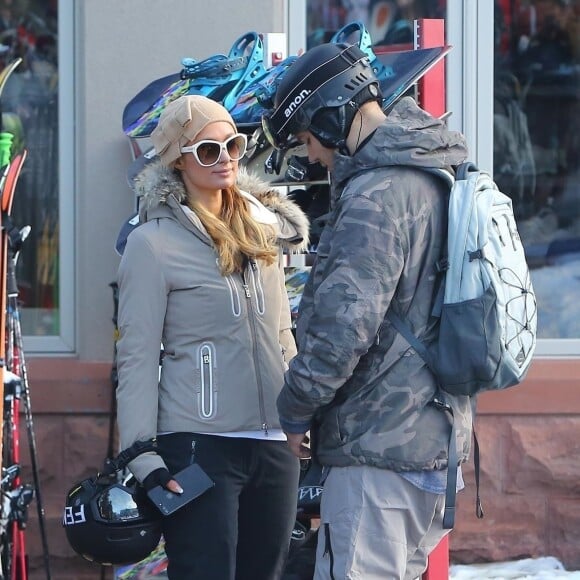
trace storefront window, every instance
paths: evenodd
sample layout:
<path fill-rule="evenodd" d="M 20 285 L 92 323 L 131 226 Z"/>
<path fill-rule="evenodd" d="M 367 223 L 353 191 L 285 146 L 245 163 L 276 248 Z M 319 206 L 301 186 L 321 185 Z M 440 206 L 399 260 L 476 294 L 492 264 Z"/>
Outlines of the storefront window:
<path fill-rule="evenodd" d="M 502 0 L 496 3 L 495 26 L 494 145 L 494 177 L 501 189 L 512 197 L 521 235 L 532 271 L 532 279 L 538 300 L 538 337 L 551 339 L 580 338 L 580 320 L 577 303 L 580 288 L 580 4 L 572 0 Z"/>
<path fill-rule="evenodd" d="M 328 41 L 337 30 L 350 22 L 357 21 L 362 21 L 370 34 L 374 45 L 410 45 L 405 48 L 412 48 L 414 37 L 414 20 L 421 18 L 444 18 L 446 4 L 445 0 L 327 0 L 307 0 L 307 46 L 310 47 Z"/>
<path fill-rule="evenodd" d="M 12 156 L 25 148 L 27 156 L 15 194 L 12 215 L 16 226 L 31 226 L 30 236 L 24 241 L 17 265 L 17 275 L 22 313 L 22 330 L 25 335 L 42 336 L 59 335 L 59 255 L 58 102 L 58 49 L 57 0 L 0 0 L 0 66 L 5 66 L 17 58 L 22 58 L 22 62 L 8 80 L 1 99 L 3 130 L 14 134 Z"/>
<path fill-rule="evenodd" d="M 494 177 L 501 190 L 512 197 L 520 232 L 532 271 L 532 279 L 538 299 L 538 337 L 548 339 L 580 339 L 580 319 L 576 300 L 580 293 L 580 123 L 580 3 L 574 0 L 495 0 L 493 159 Z M 307 47 L 313 46 L 329 40 L 339 28 L 355 20 L 363 21 L 376 46 L 413 46 L 413 20 L 420 18 L 447 18 L 446 2 L 437 0 L 307 0 Z"/>

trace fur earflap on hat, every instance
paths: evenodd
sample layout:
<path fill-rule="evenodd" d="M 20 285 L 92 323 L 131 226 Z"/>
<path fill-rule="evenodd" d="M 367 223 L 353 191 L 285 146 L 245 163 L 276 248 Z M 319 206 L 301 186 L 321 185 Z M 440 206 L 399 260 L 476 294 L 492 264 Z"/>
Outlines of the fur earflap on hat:
<path fill-rule="evenodd" d="M 157 153 L 165 166 L 172 168 L 175 162 L 181 155 L 181 148 L 194 139 L 208 125 L 214 122 L 227 122 L 232 126 L 233 130 L 238 131 L 231 116 L 223 106 L 209 98 L 199 95 L 184 95 L 169 103 L 162 112 L 157 126 L 151 135 L 151 139 Z"/>

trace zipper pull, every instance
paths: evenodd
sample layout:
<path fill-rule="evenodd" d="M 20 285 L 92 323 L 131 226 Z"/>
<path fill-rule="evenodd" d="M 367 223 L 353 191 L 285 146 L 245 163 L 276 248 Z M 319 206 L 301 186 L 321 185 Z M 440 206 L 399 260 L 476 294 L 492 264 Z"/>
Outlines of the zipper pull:
<path fill-rule="evenodd" d="M 245 293 L 246 298 L 250 298 L 251 296 L 249 288 L 249 286 L 247 283 L 246 278 L 245 271 L 242 271 L 241 274 L 242 285 Z"/>
<path fill-rule="evenodd" d="M 380 343 L 380 334 L 383 326 L 383 322 L 382 321 L 378 329 L 375 339 L 375 345 L 377 345 L 377 347 Z"/>
<path fill-rule="evenodd" d="M 267 423 L 263 423 L 262 425 L 262 429 L 265 433 L 266 436 L 268 436 L 268 425 Z"/>
<path fill-rule="evenodd" d="M 506 224 L 510 237 L 510 239 L 512 243 L 512 247 L 515 252 L 517 250 L 516 243 L 514 239 L 514 234 L 511 227 L 511 222 L 508 216 L 504 214 L 504 217 Z"/>
<path fill-rule="evenodd" d="M 506 245 L 501 234 L 501 231 L 498 223 L 495 218 L 492 218 L 492 222 L 495 228 L 499 239 L 502 246 L 505 246 Z"/>

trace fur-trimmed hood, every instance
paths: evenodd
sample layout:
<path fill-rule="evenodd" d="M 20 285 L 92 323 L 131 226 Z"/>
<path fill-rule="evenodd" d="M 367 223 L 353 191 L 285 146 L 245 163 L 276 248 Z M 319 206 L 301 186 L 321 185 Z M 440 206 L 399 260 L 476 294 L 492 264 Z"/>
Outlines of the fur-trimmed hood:
<path fill-rule="evenodd" d="M 309 224 L 308 219 L 298 205 L 255 174 L 247 171 L 244 167 L 239 167 L 237 185 L 240 190 L 249 194 L 275 215 L 279 228 L 278 238 L 281 246 L 294 252 L 300 252 L 307 249 L 309 241 Z M 139 204 L 142 221 L 149 210 L 167 203 L 168 198 L 171 194 L 180 204 L 186 200 L 186 192 L 185 187 L 177 171 L 167 168 L 158 160 L 145 167 L 135 179 L 135 191 L 140 200 Z"/>

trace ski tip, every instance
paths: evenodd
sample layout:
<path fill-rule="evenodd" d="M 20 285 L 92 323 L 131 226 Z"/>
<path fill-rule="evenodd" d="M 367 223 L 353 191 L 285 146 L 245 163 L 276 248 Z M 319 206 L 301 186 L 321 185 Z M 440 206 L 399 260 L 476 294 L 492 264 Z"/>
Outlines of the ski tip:
<path fill-rule="evenodd" d="M 8 63 L 0 72 L 0 99 L 6 84 L 9 78 L 16 68 L 21 64 L 23 59 L 21 57 L 17 57 L 17 58 Z"/>

